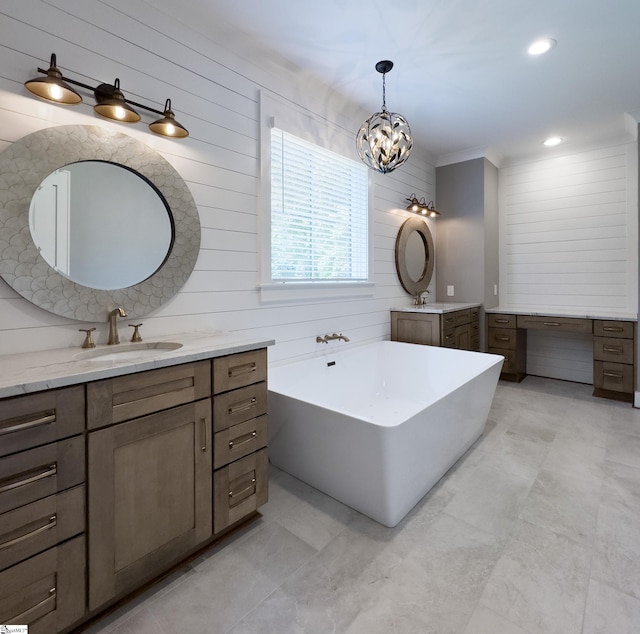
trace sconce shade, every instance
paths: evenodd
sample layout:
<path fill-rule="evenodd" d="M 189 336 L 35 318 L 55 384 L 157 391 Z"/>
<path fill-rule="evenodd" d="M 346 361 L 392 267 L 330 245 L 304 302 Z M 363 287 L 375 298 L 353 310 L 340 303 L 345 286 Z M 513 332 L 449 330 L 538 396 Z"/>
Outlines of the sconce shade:
<path fill-rule="evenodd" d="M 393 62 L 386 60 L 376 63 L 376 70 L 383 74 L 383 99 L 382 110 L 373 114 L 361 126 L 356 137 L 356 147 L 361 160 L 370 168 L 382 173 L 389 173 L 405 163 L 409 157 L 413 144 L 410 127 L 405 118 L 400 114 L 389 112 L 386 108 L 386 95 L 385 74 L 393 68 Z"/>
<path fill-rule="evenodd" d="M 52 53 L 50 61 L 50 66 L 46 73 L 46 77 L 42 77 L 29 80 L 23 84 L 33 94 L 43 99 L 66 105 L 74 105 L 82 102 L 82 97 L 64 81 L 62 74 L 56 65 L 56 55 Z"/>
<path fill-rule="evenodd" d="M 411 194 L 411 196 L 406 199 L 409 203 L 405 210 L 411 211 L 419 215 L 435 218 L 441 214 L 436 209 L 432 200 L 426 203 L 424 197 L 419 200 L 415 194 Z"/>
<path fill-rule="evenodd" d="M 138 122 L 141 117 L 125 100 L 124 96 L 120 89 L 120 83 L 117 77 L 113 85 L 107 84 L 101 84 L 95 89 L 94 94 L 97 103 L 94 107 L 94 111 L 98 114 L 107 118 L 122 122 L 133 123 Z"/>
<path fill-rule="evenodd" d="M 120 88 L 120 79 L 116 78 L 113 85 L 104 82 L 96 87 L 64 76 L 56 65 L 56 55 L 52 53 L 49 70 L 45 70 L 39 67 L 38 72 L 46 76 L 40 78 L 29 80 L 24 83 L 25 87 L 33 94 L 47 100 L 62 104 L 76 104 L 82 102 L 82 97 L 69 84 L 80 87 L 93 92 L 96 103 L 93 110 L 99 115 L 115 121 L 127 123 L 134 123 L 141 120 L 141 116 L 134 107 L 163 117 L 152 122 L 149 127 L 152 132 L 164 136 L 176 138 L 184 138 L 189 136 L 188 130 L 175 120 L 175 115 L 171 108 L 171 100 L 167 98 L 163 111 L 125 98 Z"/>
<path fill-rule="evenodd" d="M 151 131 L 159 135 L 177 138 L 182 138 L 186 137 L 190 134 L 187 129 L 175 120 L 175 115 L 171 108 L 171 100 L 167 99 L 165 104 L 163 117 L 149 124 L 149 127 Z"/>

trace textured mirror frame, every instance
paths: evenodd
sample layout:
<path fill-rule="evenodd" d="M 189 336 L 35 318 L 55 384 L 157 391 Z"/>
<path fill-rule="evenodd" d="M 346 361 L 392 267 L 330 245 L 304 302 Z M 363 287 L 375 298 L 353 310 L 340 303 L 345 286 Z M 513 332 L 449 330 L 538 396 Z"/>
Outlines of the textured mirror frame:
<path fill-rule="evenodd" d="M 192 273 L 199 252 L 201 231 L 196 204 L 186 184 L 175 169 L 159 154 L 142 143 L 126 135 L 95 126 L 72 125 L 48 128 L 28 135 L 17 141 L 0 154 L 0 276 L 23 297 L 41 308 L 57 315 L 83 321 L 103 321 L 115 306 L 123 307 L 129 317 L 141 317 L 157 309 L 177 293 Z M 73 282 L 60 274 L 41 257 L 31 235 L 29 225 L 29 209 L 32 196 L 46 176 L 65 165 L 86 160 L 101 160 L 123 165 L 139 173 L 151 182 L 165 198 L 173 217 L 174 233 L 172 248 L 162 266 L 150 277 L 130 287 L 112 290 L 96 290 Z M 113 198 L 117 205 L 117 191 Z"/>
<path fill-rule="evenodd" d="M 427 224 L 424 220 L 418 217 L 409 217 L 401 226 L 396 239 L 395 252 L 395 264 L 400 283 L 405 290 L 414 297 L 426 291 L 432 278 L 435 262 L 435 255 L 433 239 Z M 407 268 L 405 255 L 408 241 L 414 231 L 418 233 L 424 246 L 425 252 L 425 261 L 421 277 L 417 280 L 413 280 Z"/>

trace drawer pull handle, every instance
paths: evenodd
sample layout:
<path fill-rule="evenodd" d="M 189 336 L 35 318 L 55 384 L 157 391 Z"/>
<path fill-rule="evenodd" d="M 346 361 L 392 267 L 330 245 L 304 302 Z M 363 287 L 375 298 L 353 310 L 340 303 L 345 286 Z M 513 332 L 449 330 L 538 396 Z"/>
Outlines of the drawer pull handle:
<path fill-rule="evenodd" d="M 602 374 L 607 377 L 617 380 L 622 380 L 623 378 L 623 374 L 619 372 L 606 371 Z"/>
<path fill-rule="evenodd" d="M 231 378 L 238 375 L 249 374 L 253 372 L 257 371 L 257 367 L 256 362 L 252 362 L 246 364 L 230 367 L 228 371 L 228 377 Z"/>
<path fill-rule="evenodd" d="M 0 493 L 3 493 L 7 491 L 34 483 L 40 480 L 54 476 L 57 474 L 57 465 L 54 464 L 49 466 L 43 471 L 35 475 L 22 480 L 12 482 L 1 487 L 0 488 Z"/>
<path fill-rule="evenodd" d="M 508 341 L 510 340 L 510 336 L 506 335 L 494 335 L 495 340 L 500 341 Z"/>
<path fill-rule="evenodd" d="M 17 432 L 52 423 L 56 421 L 56 417 L 55 413 L 51 413 L 42 415 L 35 419 L 25 421 L 2 428 L 0 428 L 0 435 L 2 435 Z"/>
<path fill-rule="evenodd" d="M 237 442 L 234 440 L 227 442 L 230 449 L 236 448 L 243 445 L 255 440 L 258 432 L 254 431 L 246 435 L 249 437 L 239 442 Z"/>
<path fill-rule="evenodd" d="M 623 332 L 624 330 L 622 327 L 616 326 L 615 327 L 611 326 L 604 326 L 602 331 L 611 332 Z"/>
<path fill-rule="evenodd" d="M 507 324 L 509 323 L 509 319 L 503 318 L 497 318 L 493 320 L 495 321 L 493 322 L 503 324 Z"/>
<path fill-rule="evenodd" d="M 240 491 L 237 492 L 229 491 L 228 496 L 229 494 L 229 498 L 233 498 L 235 496 L 239 496 L 247 492 L 252 489 L 256 489 L 255 488 L 256 479 L 252 477 L 251 484 Z"/>
<path fill-rule="evenodd" d="M 256 406 L 257 398 L 253 397 L 247 401 L 246 401 L 232 405 L 228 408 L 228 414 L 231 415 L 246 411 Z"/>
<path fill-rule="evenodd" d="M 54 587 L 49 590 L 49 596 L 46 598 L 22 613 L 11 618 L 6 621 L 8 623 L 14 623 L 18 624 L 25 623 L 29 623 L 34 619 L 32 618 L 37 613 L 41 612 L 41 608 L 47 604 L 51 604 L 51 608 L 54 609 L 56 602 L 56 588 Z"/>
<path fill-rule="evenodd" d="M 0 550 L 6 549 L 24 541 L 47 531 L 57 526 L 57 516 L 54 514 L 53 516 L 49 517 L 46 524 L 15 538 L 0 544 Z"/>
<path fill-rule="evenodd" d="M 545 326 L 558 327 L 562 325 L 560 322 L 543 322 L 544 327 Z"/>
<path fill-rule="evenodd" d="M 614 354 L 619 354 L 619 355 L 623 354 L 623 348 L 619 347 L 603 346 L 603 351 L 606 352 Z"/>
<path fill-rule="evenodd" d="M 206 452 L 207 450 L 208 442 L 207 427 L 207 421 L 206 417 L 203 417 L 202 419 L 201 417 L 203 436 L 203 444 L 201 448 L 202 452 Z"/>
<path fill-rule="evenodd" d="M 444 339 L 447 340 L 454 338 L 454 333 L 450 333 L 446 335 L 445 335 Z"/>

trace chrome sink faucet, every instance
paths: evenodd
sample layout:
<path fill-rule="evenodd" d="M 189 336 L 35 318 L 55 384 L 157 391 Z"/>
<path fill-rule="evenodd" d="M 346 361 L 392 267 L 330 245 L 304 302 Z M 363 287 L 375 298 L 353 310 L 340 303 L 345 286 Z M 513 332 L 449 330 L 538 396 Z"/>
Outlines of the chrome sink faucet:
<path fill-rule="evenodd" d="M 123 308 L 117 307 L 110 312 L 108 318 L 109 327 L 108 344 L 109 345 L 119 344 L 120 343 L 118 331 L 117 326 L 117 317 L 127 317 L 126 313 Z"/>
<path fill-rule="evenodd" d="M 323 337 L 317 336 L 315 341 L 318 343 L 327 343 L 333 340 L 342 340 L 346 342 L 350 342 L 350 339 L 341 333 L 339 334 L 334 333 L 331 335 L 328 334 Z"/>

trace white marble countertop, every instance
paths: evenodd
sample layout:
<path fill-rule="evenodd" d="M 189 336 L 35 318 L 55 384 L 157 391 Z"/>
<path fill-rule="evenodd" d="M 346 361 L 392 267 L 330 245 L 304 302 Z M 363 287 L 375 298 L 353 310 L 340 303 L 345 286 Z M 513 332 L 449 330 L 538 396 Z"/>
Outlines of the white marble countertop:
<path fill-rule="evenodd" d="M 600 308 L 569 308 L 547 307 L 536 307 L 536 308 L 507 305 L 485 309 L 485 313 L 499 313 L 534 316 L 562 317 L 591 319 L 636 321 L 638 316 L 636 313 L 621 311 L 611 311 Z"/>
<path fill-rule="evenodd" d="M 92 349 L 66 348 L 8 355 L 0 355 L 0 398 L 24 394 L 153 369 L 253 350 L 273 345 L 276 341 L 268 339 L 250 339 L 236 334 L 209 332 L 194 332 L 150 338 L 149 342 L 175 342 L 183 345 L 178 349 L 172 350 L 157 349 L 152 351 L 146 350 L 141 352 L 139 358 L 129 350 L 134 346 L 126 343 L 111 346 L 100 345 Z M 121 359 L 114 360 L 91 356 L 102 351 L 112 353 L 119 349 L 128 351 Z"/>
<path fill-rule="evenodd" d="M 411 306 L 396 308 L 392 308 L 391 311 L 400 312 L 412 312 L 421 313 L 438 314 L 479 307 L 481 303 L 466 303 L 446 302 L 444 303 L 438 302 L 415 306 Z"/>

